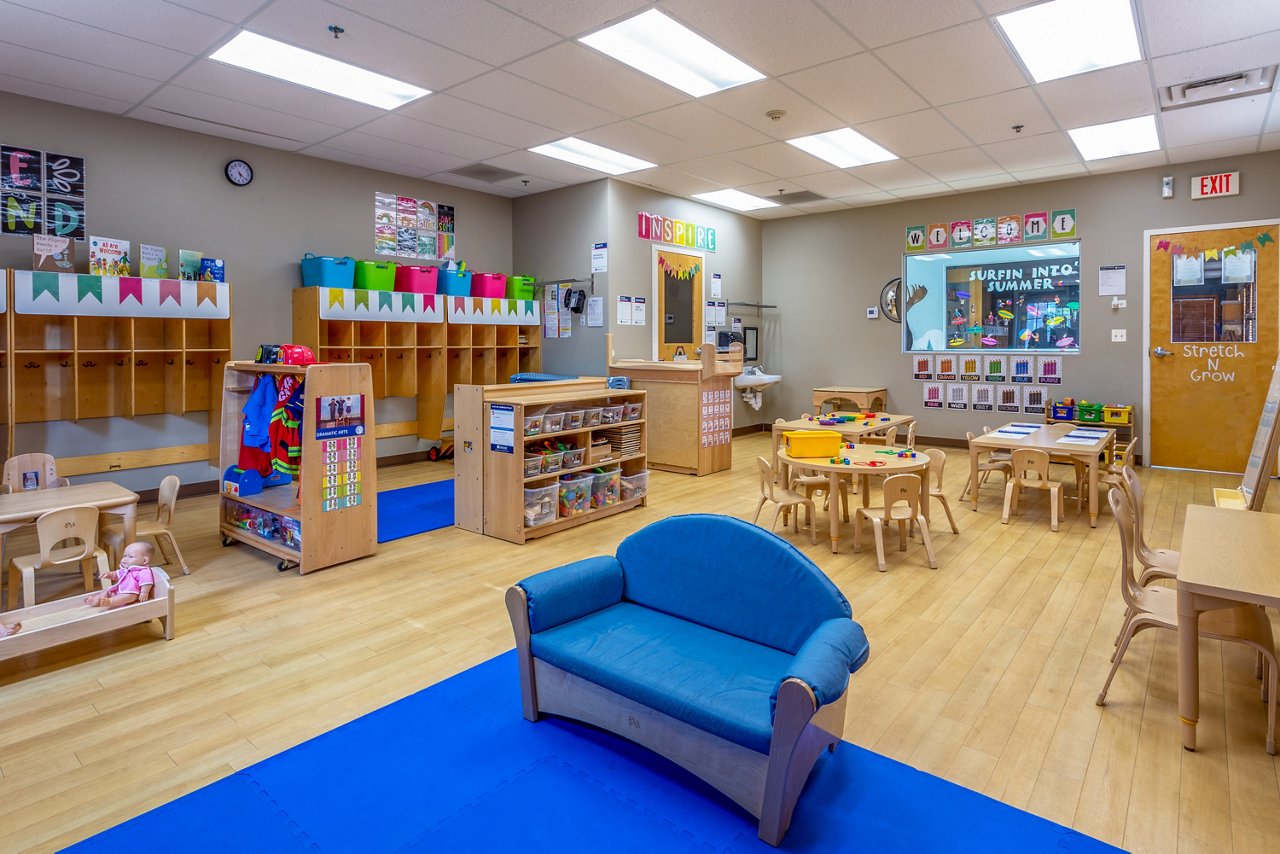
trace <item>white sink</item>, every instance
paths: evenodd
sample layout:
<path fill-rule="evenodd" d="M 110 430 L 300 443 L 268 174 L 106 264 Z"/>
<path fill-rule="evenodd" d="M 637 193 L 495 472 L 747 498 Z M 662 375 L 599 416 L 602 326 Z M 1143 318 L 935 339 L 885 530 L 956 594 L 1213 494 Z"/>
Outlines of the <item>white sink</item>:
<path fill-rule="evenodd" d="M 782 380 L 781 375 L 766 374 L 759 366 L 750 366 L 744 369 L 743 373 L 734 377 L 733 382 L 735 387 L 742 390 L 761 391 L 776 384 Z"/>

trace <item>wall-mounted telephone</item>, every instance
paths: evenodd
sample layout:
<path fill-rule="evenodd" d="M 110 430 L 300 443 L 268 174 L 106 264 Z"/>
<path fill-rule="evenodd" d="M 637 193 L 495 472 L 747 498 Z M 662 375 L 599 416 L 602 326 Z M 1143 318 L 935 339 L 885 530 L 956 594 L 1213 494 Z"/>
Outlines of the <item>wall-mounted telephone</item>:
<path fill-rule="evenodd" d="M 563 301 L 564 307 L 576 314 L 581 314 L 585 308 L 586 298 L 585 291 L 580 289 L 566 289 L 564 292 Z"/>

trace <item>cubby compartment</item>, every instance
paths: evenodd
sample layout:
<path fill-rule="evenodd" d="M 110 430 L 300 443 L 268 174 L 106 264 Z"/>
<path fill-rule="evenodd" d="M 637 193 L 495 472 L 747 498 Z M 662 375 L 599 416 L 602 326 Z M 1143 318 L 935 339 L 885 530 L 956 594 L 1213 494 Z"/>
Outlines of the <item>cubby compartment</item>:
<path fill-rule="evenodd" d="M 133 318 L 133 346 L 136 351 L 178 351 L 184 348 L 183 320 L 171 318 Z"/>
<path fill-rule="evenodd" d="M 387 343 L 387 323 L 362 321 L 355 324 L 355 331 L 358 347 L 385 347 Z"/>
<path fill-rule="evenodd" d="M 523 373 L 536 372 L 540 370 L 540 358 L 537 350 L 529 350 L 521 348 L 519 359 L 519 371 Z"/>
<path fill-rule="evenodd" d="M 472 342 L 472 326 L 463 324 L 446 324 L 447 336 L 447 344 L 451 347 L 470 347 Z"/>
<path fill-rule="evenodd" d="M 386 324 L 386 338 L 388 347 L 414 347 L 417 343 L 417 324 L 394 322 Z"/>
<path fill-rule="evenodd" d="M 231 346 L 229 325 L 223 321 L 204 319 L 185 319 L 185 349 L 190 350 L 229 350 Z"/>
<path fill-rule="evenodd" d="M 319 361 L 324 362 L 350 363 L 355 361 L 352 348 L 348 346 L 343 347 L 322 347 L 316 355 Z"/>
<path fill-rule="evenodd" d="M 136 354 L 133 359 L 133 412 L 134 416 L 167 413 L 180 413 L 182 409 L 184 360 L 182 354 L 177 352 L 151 352 Z"/>
<path fill-rule="evenodd" d="M 357 363 L 363 362 L 369 364 L 371 369 L 373 392 L 375 399 L 381 399 L 387 396 L 386 367 L 386 351 L 382 349 L 357 349 L 355 359 Z"/>
<path fill-rule="evenodd" d="M 498 326 L 496 329 L 496 344 L 500 347 L 515 347 L 519 345 L 519 332 L 522 327 L 512 326 Z"/>
<path fill-rule="evenodd" d="M 211 404 L 210 395 L 213 380 L 221 375 L 223 366 L 228 359 L 228 352 L 213 352 L 193 353 L 189 352 L 185 358 L 184 396 L 183 411 L 207 411 Z"/>
<path fill-rule="evenodd" d="M 393 397 L 413 397 L 418 393 L 416 349 L 409 347 L 394 347 L 387 350 L 386 370 L 387 380 L 387 395 Z"/>
<path fill-rule="evenodd" d="M 76 348 L 82 351 L 129 351 L 132 346 L 132 319 L 123 317 L 79 317 L 75 319 L 76 327 Z"/>
<path fill-rule="evenodd" d="M 320 325 L 320 347 L 352 347 L 355 342 L 354 322 L 342 320 L 321 320 Z M 300 338 L 295 331 L 295 336 Z"/>
<path fill-rule="evenodd" d="M 78 354 L 76 370 L 78 392 L 77 399 L 77 417 L 81 419 L 130 416 L 132 407 L 132 375 L 127 354 L 114 355 L 105 353 L 91 354 Z"/>
<path fill-rule="evenodd" d="M 67 316 L 23 315 L 19 314 L 14 316 L 14 342 L 13 347 L 15 351 L 42 351 L 69 352 L 75 348 L 75 318 Z"/>
<path fill-rule="evenodd" d="M 497 382 L 496 363 L 496 350 L 492 348 L 479 349 L 474 347 L 471 351 L 472 368 L 471 373 L 471 382 L 479 384 L 493 384 Z"/>
<path fill-rule="evenodd" d="M 446 326 L 442 323 L 427 323 L 425 324 L 416 324 L 417 340 L 418 346 L 427 347 L 444 347 L 446 338 Z"/>
<path fill-rule="evenodd" d="M 491 325 L 478 325 L 472 327 L 472 339 L 471 343 L 473 347 L 482 348 L 493 347 L 497 345 L 497 340 L 496 327 Z"/>
<path fill-rule="evenodd" d="M 469 350 L 457 349 L 448 350 L 446 388 L 445 393 L 452 393 L 454 386 L 460 384 L 472 384 L 472 362 Z"/>
<path fill-rule="evenodd" d="M 511 347 L 499 347 L 496 352 L 496 373 L 498 382 L 507 383 L 511 381 L 511 377 L 519 371 L 519 352 L 517 348 Z"/>
<path fill-rule="evenodd" d="M 15 422 L 24 423 L 75 419 L 75 369 L 71 354 L 18 354 L 14 354 L 14 406 Z"/>

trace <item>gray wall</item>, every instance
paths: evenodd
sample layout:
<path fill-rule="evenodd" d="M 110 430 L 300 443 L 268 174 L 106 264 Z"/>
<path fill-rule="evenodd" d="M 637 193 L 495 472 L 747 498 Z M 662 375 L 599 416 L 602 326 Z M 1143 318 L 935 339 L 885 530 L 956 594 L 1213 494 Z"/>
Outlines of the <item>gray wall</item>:
<path fill-rule="evenodd" d="M 291 290 L 299 284 L 298 259 L 306 252 L 372 258 L 372 216 L 374 191 L 396 192 L 452 204 L 456 209 L 459 257 L 478 270 L 509 271 L 512 265 L 511 200 L 328 161 L 0 92 L 0 114 L 6 117 L 3 141 L 86 157 L 88 222 L 90 233 L 167 246 L 172 263 L 182 247 L 226 259 L 234 294 L 234 357 L 247 358 L 258 343 L 290 340 L 292 323 Z M 176 418 L 161 416 L 129 422 L 100 420 L 22 426 L 16 434 L 16 451 L 44 450 L 64 456 L 207 441 L 203 417 Z M 170 470 L 187 481 L 209 480 L 216 475 L 209 466 L 192 464 L 170 468 L 117 473 L 110 478 L 133 488 L 152 488 Z M 31 267 L 31 239 L 0 236 L 0 265 L 22 269 Z M 254 182 L 246 188 L 233 188 L 222 175 L 227 159 L 246 158 L 255 168 Z M 378 401 L 377 417 L 383 421 L 411 420 L 415 414 L 412 399 Z M 382 455 L 406 452 L 425 445 L 410 437 L 379 442 Z M 82 269 L 87 263 L 87 248 L 79 252 Z"/>
<path fill-rule="evenodd" d="M 910 225 L 1047 209 L 1076 208 L 1081 242 L 1081 354 L 1065 358 L 1062 394 L 1099 401 L 1141 405 L 1143 358 L 1144 230 L 1236 222 L 1280 216 L 1280 152 L 1131 171 L 765 222 L 764 301 L 779 304 L 778 340 L 769 349 L 781 359 L 765 363 L 786 377 L 766 404 L 767 418 L 792 417 L 811 408 L 811 389 L 821 385 L 886 385 L 893 410 L 916 415 L 921 436 L 963 438 L 966 431 L 1000 419 L 999 414 L 923 409 L 920 384 L 911 379 L 909 357 L 901 353 L 901 326 L 884 319 L 866 320 L 865 308 L 877 305 L 882 285 L 902 272 L 904 229 Z M 1192 202 L 1189 197 L 1189 175 L 1240 170 L 1242 191 L 1238 196 Z M 1127 309 L 1112 310 L 1109 298 L 1096 294 L 1099 265 L 1127 264 Z M 1160 177 L 1175 175 L 1176 199 L 1160 199 Z M 1110 329 L 1127 329 L 1127 343 L 1111 343 Z"/>

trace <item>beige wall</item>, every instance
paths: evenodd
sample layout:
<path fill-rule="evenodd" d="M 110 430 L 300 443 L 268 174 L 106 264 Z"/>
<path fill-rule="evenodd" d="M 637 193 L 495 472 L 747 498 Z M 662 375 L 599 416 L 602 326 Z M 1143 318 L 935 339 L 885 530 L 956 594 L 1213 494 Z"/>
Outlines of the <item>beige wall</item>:
<path fill-rule="evenodd" d="M 234 356 L 248 358 L 258 343 L 291 340 L 291 290 L 299 284 L 298 261 L 304 252 L 372 258 L 373 254 L 371 217 L 374 191 L 394 192 L 450 203 L 456 208 L 459 256 L 477 270 L 510 271 L 512 259 L 511 200 L 329 161 L 2 93 L 3 142 L 83 156 L 86 160 L 88 222 L 90 233 L 167 246 L 172 263 L 181 247 L 226 259 L 229 279 L 234 283 Z M 26 425 L 18 431 L 16 448 L 69 455 L 206 441 L 203 416 L 176 418 L 160 416 L 128 422 L 103 419 L 72 424 Z M 30 268 L 31 239 L 0 236 L 0 266 Z M 223 165 L 231 158 L 246 158 L 256 170 L 252 185 L 233 188 L 223 177 Z M 412 400 L 379 401 L 378 419 L 385 421 L 413 419 Z M 114 474 L 112 478 L 139 488 L 153 487 L 165 471 Z M 401 453 L 419 447 L 415 439 L 380 441 L 381 454 Z M 185 480 L 208 480 L 214 475 L 207 466 L 187 466 L 177 473 Z"/>
<path fill-rule="evenodd" d="M 963 438 L 965 431 L 1000 419 L 997 414 L 923 409 L 920 384 L 911 380 L 909 358 L 901 353 L 901 327 L 886 320 L 866 320 L 865 308 L 877 305 L 882 285 L 902 272 L 903 231 L 909 225 L 1050 209 L 1077 208 L 1081 243 L 1081 355 L 1066 357 L 1062 394 L 1096 401 L 1141 404 L 1143 358 L 1143 230 L 1233 222 L 1280 216 L 1280 152 L 1102 175 L 767 222 L 764 226 L 763 301 L 779 304 L 778 341 L 770 348 L 781 360 L 765 362 L 786 377 L 765 409 L 769 420 L 809 410 L 812 388 L 822 385 L 886 385 L 893 409 L 918 416 L 924 436 Z M 1242 191 L 1239 196 L 1197 201 L 1189 200 L 1189 175 L 1240 170 Z M 1128 308 L 1115 311 L 1097 292 L 1097 267 L 1124 263 L 1128 269 Z M 1176 199 L 1160 199 L 1160 178 L 1175 175 Z M 1126 329 L 1127 343 L 1110 343 L 1110 329 Z"/>

